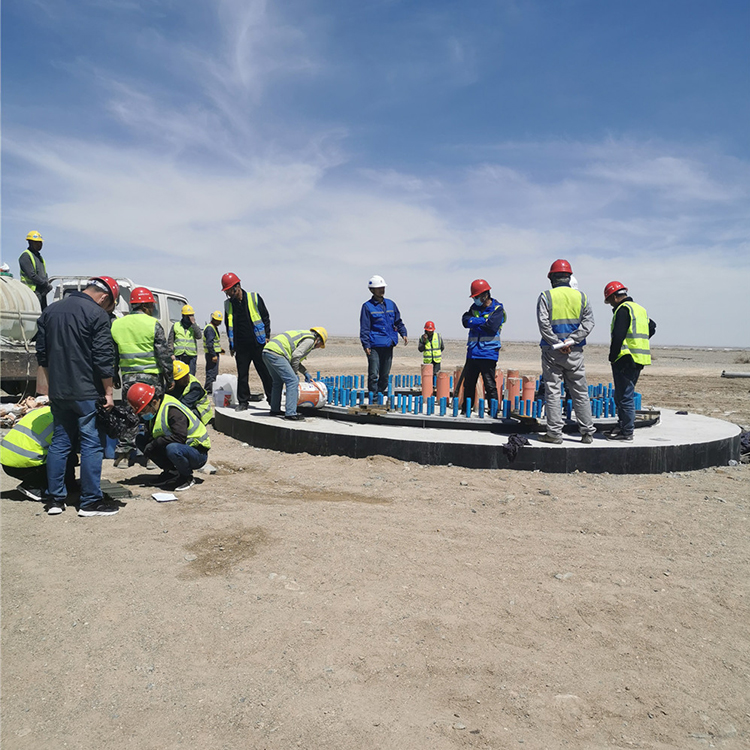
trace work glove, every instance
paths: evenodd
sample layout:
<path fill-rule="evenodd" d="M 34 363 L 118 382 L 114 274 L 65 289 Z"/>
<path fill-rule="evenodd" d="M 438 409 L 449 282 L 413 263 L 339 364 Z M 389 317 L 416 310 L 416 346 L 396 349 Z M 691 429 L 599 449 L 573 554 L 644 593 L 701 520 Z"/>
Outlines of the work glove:
<path fill-rule="evenodd" d="M 305 381 L 305 382 L 309 383 L 313 380 L 311 375 L 309 373 L 305 373 L 304 377 Z"/>

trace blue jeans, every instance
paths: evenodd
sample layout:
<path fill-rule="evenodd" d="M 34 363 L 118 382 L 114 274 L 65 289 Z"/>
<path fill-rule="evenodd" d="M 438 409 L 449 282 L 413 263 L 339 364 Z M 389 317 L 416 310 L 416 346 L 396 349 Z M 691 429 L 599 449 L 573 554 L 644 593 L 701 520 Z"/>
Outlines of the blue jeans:
<path fill-rule="evenodd" d="M 618 421 L 622 434 L 629 435 L 634 434 L 635 418 L 635 403 L 634 399 L 635 389 L 642 367 L 632 361 L 632 357 L 627 357 L 625 362 L 620 361 L 612 364 L 615 403 L 617 408 Z"/>
<path fill-rule="evenodd" d="M 280 411 L 282 390 L 286 385 L 286 393 L 285 412 L 286 416 L 294 416 L 297 412 L 297 405 L 299 397 L 299 380 L 290 363 L 286 358 L 265 348 L 262 355 L 263 359 L 272 380 L 270 403 L 270 411 Z"/>
<path fill-rule="evenodd" d="M 105 434 L 98 426 L 96 420 L 96 400 L 69 400 L 51 399 L 50 404 L 54 422 L 53 435 L 47 458 L 48 499 L 54 502 L 63 503 L 67 497 L 65 478 L 68 457 L 80 439 L 81 460 L 80 465 L 81 490 L 79 507 L 84 508 L 98 503 L 103 497 L 100 484 Z"/>
<path fill-rule="evenodd" d="M 393 347 L 378 347 L 376 348 L 371 348 L 371 352 L 368 358 L 368 391 L 374 394 L 379 393 L 387 394 L 388 390 L 388 381 L 391 368 L 393 352 Z"/>
<path fill-rule="evenodd" d="M 204 466 L 207 461 L 207 453 L 182 443 L 171 443 L 167 445 L 165 450 L 167 459 L 171 462 L 182 478 L 190 478 L 194 469 L 198 469 Z"/>

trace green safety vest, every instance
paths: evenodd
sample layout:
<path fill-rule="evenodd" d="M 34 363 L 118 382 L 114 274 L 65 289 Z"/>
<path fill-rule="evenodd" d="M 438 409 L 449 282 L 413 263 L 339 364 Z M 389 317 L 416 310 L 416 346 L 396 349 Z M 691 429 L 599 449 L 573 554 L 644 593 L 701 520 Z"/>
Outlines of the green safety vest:
<path fill-rule="evenodd" d="M 441 338 L 437 332 L 433 332 L 431 338 L 426 341 L 423 353 L 423 364 L 440 364 L 442 359 Z"/>
<path fill-rule="evenodd" d="M 221 348 L 220 335 L 217 328 L 211 324 L 208 324 L 205 328 L 203 334 L 203 342 L 204 352 L 207 354 L 221 354 Z M 213 341 L 213 349 L 209 350 L 206 333 L 209 329 L 213 329 L 215 331 L 216 335 Z"/>
<path fill-rule="evenodd" d="M 134 312 L 113 321 L 111 328 L 111 334 L 118 347 L 119 353 L 119 367 L 123 376 L 134 374 L 150 374 L 159 375 L 160 371 L 157 363 L 155 349 L 155 331 L 158 320 L 144 313 Z"/>
<path fill-rule="evenodd" d="M 154 424 L 151 435 L 155 438 L 165 435 L 170 435 L 168 420 L 168 411 L 170 407 L 178 408 L 185 414 L 188 420 L 188 426 L 187 445 L 194 447 L 201 447 L 207 450 L 210 449 L 210 440 L 207 429 L 194 413 L 186 406 L 172 396 L 165 395 L 154 419 Z"/>
<path fill-rule="evenodd" d="M 291 361 L 293 352 L 302 340 L 315 338 L 315 333 L 309 330 L 292 330 L 279 334 L 266 344 L 265 349 L 280 355 Z"/>
<path fill-rule="evenodd" d="M 173 324 L 174 338 L 174 356 L 182 355 L 193 356 L 197 356 L 197 345 L 196 340 L 192 331 L 192 326 L 187 329 L 184 328 L 180 320 Z"/>
<path fill-rule="evenodd" d="M 620 303 L 627 307 L 630 312 L 631 321 L 629 330 L 623 342 L 617 359 L 627 355 L 632 356 L 634 363 L 642 365 L 651 365 L 649 333 L 649 318 L 646 309 L 633 302 Z M 619 306 L 613 312 L 611 330 L 614 330 L 615 315 Z"/>
<path fill-rule="evenodd" d="M 571 333 L 579 328 L 582 320 L 585 308 L 588 303 L 587 296 L 582 292 L 566 286 L 559 286 L 544 292 L 550 311 L 550 324 L 553 331 L 563 340 Z M 575 346 L 583 346 L 587 343 L 585 339 L 580 342 Z M 542 338 L 542 347 L 550 345 Z"/>
<path fill-rule="evenodd" d="M 196 385 L 203 395 L 195 404 L 195 412 L 204 425 L 208 424 L 214 416 L 214 410 L 209 396 L 203 387 L 195 376 L 189 375 L 188 385 L 182 395 L 184 395 Z"/>
<path fill-rule="evenodd" d="M 0 444 L 0 463 L 4 466 L 19 468 L 33 468 L 45 464 L 48 450 L 51 443 L 54 429 L 53 418 L 50 407 L 42 407 L 25 414 L 2 440 Z"/>
<path fill-rule="evenodd" d="M 254 330 L 256 341 L 260 344 L 266 344 L 265 326 L 258 310 L 258 295 L 254 292 L 250 293 L 243 293 L 243 299 L 247 307 Z M 234 348 L 233 323 L 233 310 L 231 301 L 228 297 L 225 301 L 225 317 L 230 347 Z"/>
<path fill-rule="evenodd" d="M 41 261 L 42 267 L 46 275 L 46 263 L 42 257 L 33 253 L 27 248 L 21 255 L 28 254 L 32 261 L 35 270 L 38 274 L 39 267 L 37 263 L 37 260 Z M 21 281 L 33 291 L 35 291 L 37 287 L 25 273 L 21 268 L 20 273 Z"/>

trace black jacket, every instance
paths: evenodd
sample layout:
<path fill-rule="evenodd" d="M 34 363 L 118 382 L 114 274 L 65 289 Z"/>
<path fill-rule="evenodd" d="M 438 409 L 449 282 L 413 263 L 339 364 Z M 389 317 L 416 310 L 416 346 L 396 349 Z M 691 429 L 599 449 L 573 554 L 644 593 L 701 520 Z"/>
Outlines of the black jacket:
<path fill-rule="evenodd" d="M 614 325 L 612 329 L 610 350 L 609 355 L 609 361 L 618 366 L 627 366 L 632 365 L 633 361 L 631 355 L 626 355 L 618 360 L 619 355 L 624 341 L 630 328 L 631 322 L 631 316 L 629 308 L 621 303 L 614 312 Z M 653 320 L 649 319 L 649 338 L 653 337 L 656 330 L 656 325 Z M 632 298 L 628 296 L 622 302 L 633 302 Z"/>
<path fill-rule="evenodd" d="M 47 307 L 38 320 L 38 330 L 36 346 L 38 364 L 49 369 L 49 396 L 53 399 L 86 400 L 95 399 L 104 394 L 102 379 L 113 377 L 114 345 L 110 330 L 110 317 L 89 295 L 82 292 L 72 291 L 62 300 Z"/>

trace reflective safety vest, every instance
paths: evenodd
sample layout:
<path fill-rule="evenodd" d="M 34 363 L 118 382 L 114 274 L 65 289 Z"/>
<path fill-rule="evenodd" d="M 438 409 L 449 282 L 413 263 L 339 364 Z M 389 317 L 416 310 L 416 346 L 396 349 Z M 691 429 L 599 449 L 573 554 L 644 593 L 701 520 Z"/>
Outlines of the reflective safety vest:
<path fill-rule="evenodd" d="M 577 330 L 580 326 L 586 306 L 588 302 L 587 297 L 584 293 L 566 286 L 559 286 L 544 292 L 550 312 L 550 322 L 553 331 L 563 340 L 571 333 Z M 550 344 L 542 337 L 541 346 L 550 346 Z M 575 345 L 581 347 L 586 345 L 585 339 Z"/>
<path fill-rule="evenodd" d="M 4 466 L 19 468 L 31 468 L 40 466 L 45 464 L 48 450 L 52 440 L 54 425 L 51 410 L 48 406 L 31 411 L 21 418 L 4 438 L 0 444 L 0 463 Z"/>
<path fill-rule="evenodd" d="M 622 305 L 628 308 L 631 320 L 629 330 L 623 342 L 617 359 L 627 355 L 632 356 L 634 363 L 642 365 L 651 365 L 649 333 L 649 318 L 646 309 L 633 302 L 623 302 Z M 614 330 L 615 315 L 619 306 L 614 311 L 611 324 L 611 330 Z"/>
<path fill-rule="evenodd" d="M 28 249 L 26 249 L 21 255 L 27 255 L 31 258 L 34 269 L 38 274 L 39 268 L 38 261 L 40 261 L 46 276 L 46 264 L 41 255 L 37 255 Z M 29 287 L 32 291 L 36 291 L 36 285 L 24 272 L 21 268 L 20 275 L 21 281 Z"/>
<path fill-rule="evenodd" d="M 266 343 L 265 326 L 258 310 L 258 296 L 256 292 L 247 293 L 243 291 L 243 300 L 246 304 L 253 327 L 255 336 L 257 343 L 262 345 Z M 233 309 L 231 300 L 228 297 L 225 301 L 225 317 L 230 347 L 234 348 L 233 319 Z"/>
<path fill-rule="evenodd" d="M 168 414 L 169 408 L 177 408 L 184 413 L 188 420 L 187 446 L 196 447 L 201 447 L 207 450 L 210 449 L 210 440 L 207 429 L 193 411 L 172 396 L 165 395 L 154 419 L 152 434 L 154 438 L 171 434 L 168 423 Z"/>
<path fill-rule="evenodd" d="M 188 392 L 196 390 L 203 394 L 195 404 L 194 411 L 204 425 L 208 424 L 214 416 L 213 406 L 209 396 L 203 387 L 195 376 L 189 375 L 188 385 L 182 395 L 182 399 Z"/>
<path fill-rule="evenodd" d="M 207 354 L 221 354 L 221 349 L 220 334 L 216 327 L 209 323 L 205 328 L 203 334 L 203 342 L 204 352 Z M 216 334 L 213 340 L 211 349 L 209 349 L 207 332 L 212 329 Z"/>
<path fill-rule="evenodd" d="M 112 336 L 118 347 L 119 353 L 119 367 L 122 375 L 141 374 L 148 374 L 159 375 L 160 371 L 156 360 L 155 347 L 155 331 L 158 320 L 144 313 L 134 312 L 113 321 L 111 328 Z"/>
<path fill-rule="evenodd" d="M 315 334 L 309 330 L 291 330 L 280 334 L 271 339 L 266 345 L 265 349 L 271 351 L 284 357 L 291 362 L 294 351 L 301 341 L 308 339 L 315 339 Z"/>
<path fill-rule="evenodd" d="M 442 341 L 440 336 L 437 332 L 433 332 L 431 337 L 424 343 L 423 360 L 423 364 L 440 364 L 442 357 L 442 351 L 441 347 Z"/>
<path fill-rule="evenodd" d="M 184 355 L 189 356 L 197 356 L 197 344 L 191 326 L 185 329 L 180 321 L 173 323 L 174 339 L 174 356 Z"/>

